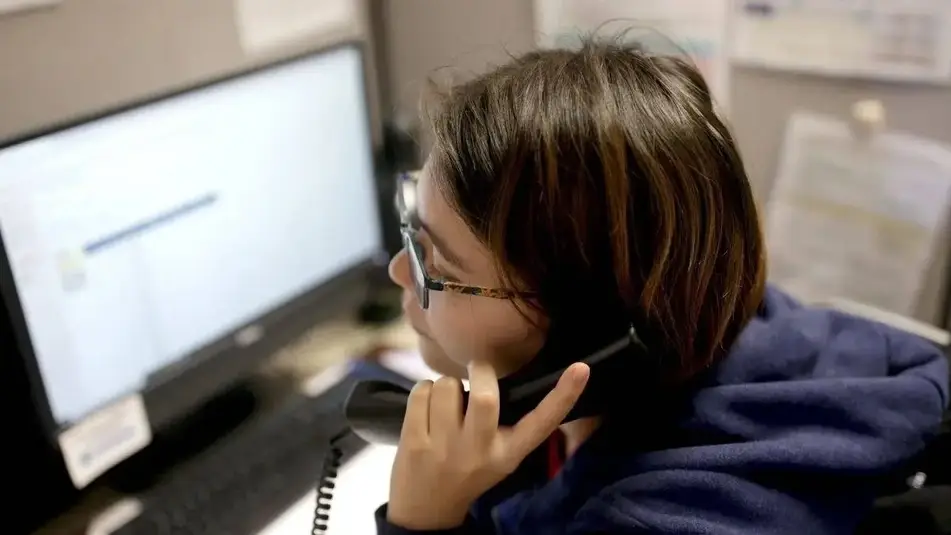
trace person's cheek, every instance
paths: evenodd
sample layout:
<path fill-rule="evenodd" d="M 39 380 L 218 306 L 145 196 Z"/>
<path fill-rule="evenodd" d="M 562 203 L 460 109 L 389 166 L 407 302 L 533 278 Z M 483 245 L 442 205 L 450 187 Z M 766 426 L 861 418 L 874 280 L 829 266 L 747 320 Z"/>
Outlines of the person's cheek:
<path fill-rule="evenodd" d="M 421 338 L 419 342 L 419 349 L 423 360 L 429 368 L 441 375 L 464 379 L 467 374 L 466 368 L 449 359 L 441 346 L 434 340 L 427 338 Z"/>
<path fill-rule="evenodd" d="M 429 306 L 424 312 L 424 316 L 431 342 L 438 346 L 440 359 L 447 360 L 450 365 L 456 365 L 456 360 L 453 355 L 457 352 L 457 345 L 455 341 L 457 333 L 452 324 L 451 311 L 445 305 L 442 293 L 431 292 Z"/>
<path fill-rule="evenodd" d="M 457 366 L 466 367 L 473 359 L 478 358 L 483 351 L 484 337 L 484 329 L 480 327 L 466 307 L 460 308 L 459 304 L 446 299 L 432 300 L 427 311 L 427 323 L 430 327 L 434 339 L 443 350 L 445 356 Z"/>
<path fill-rule="evenodd" d="M 545 335 L 544 330 L 531 323 L 528 318 L 507 302 L 490 303 L 496 307 L 491 311 L 483 315 L 483 343 L 486 348 L 486 353 L 497 373 L 501 376 L 507 375 L 520 368 L 537 355 L 544 343 Z"/>

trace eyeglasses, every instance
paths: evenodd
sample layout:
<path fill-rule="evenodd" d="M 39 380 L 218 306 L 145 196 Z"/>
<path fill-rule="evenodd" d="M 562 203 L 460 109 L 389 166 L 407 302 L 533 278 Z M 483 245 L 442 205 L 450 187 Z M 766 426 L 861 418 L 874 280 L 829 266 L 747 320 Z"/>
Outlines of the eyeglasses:
<path fill-rule="evenodd" d="M 409 258 L 410 268 L 419 305 L 424 310 L 429 307 L 429 291 L 444 291 L 467 295 L 479 296 L 497 299 L 510 299 L 531 294 L 512 290 L 469 285 L 433 278 L 428 275 L 425 266 L 425 250 L 418 239 L 419 225 L 416 213 L 416 181 L 410 174 L 402 174 L 397 178 L 396 205 L 400 219 L 403 244 Z"/>

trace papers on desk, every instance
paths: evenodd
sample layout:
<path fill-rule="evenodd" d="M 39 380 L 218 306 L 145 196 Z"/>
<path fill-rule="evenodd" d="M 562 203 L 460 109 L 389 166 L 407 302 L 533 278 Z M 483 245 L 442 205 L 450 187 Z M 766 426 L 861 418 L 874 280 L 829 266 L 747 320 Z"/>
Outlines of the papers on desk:
<path fill-rule="evenodd" d="M 769 68 L 805 71 L 819 74 L 905 81 L 951 82 L 951 1 L 941 0 L 737 0 L 734 21 L 733 59 L 738 63 Z"/>
<path fill-rule="evenodd" d="M 792 293 L 814 302 L 840 297 L 912 317 L 936 248 L 949 246 L 944 235 L 951 203 L 951 148 L 921 138 L 895 133 L 883 133 L 866 140 L 855 139 L 847 122 L 808 114 L 794 114 L 789 123 L 779 172 L 767 210 L 767 238 L 771 279 Z"/>
<path fill-rule="evenodd" d="M 729 70 L 727 47 L 727 24 L 731 0 L 534 0 L 535 16 L 539 45 L 545 47 L 556 46 L 571 47 L 579 43 L 579 36 L 597 31 L 599 37 L 612 37 L 623 32 L 625 36 L 654 52 L 682 56 L 686 53 L 696 64 L 703 74 L 718 104 L 724 108 L 728 108 Z"/>
<path fill-rule="evenodd" d="M 380 364 L 386 368 L 414 381 L 431 380 L 439 379 L 440 375 L 427 366 L 423 360 L 418 350 L 412 349 L 395 349 L 380 355 Z"/>

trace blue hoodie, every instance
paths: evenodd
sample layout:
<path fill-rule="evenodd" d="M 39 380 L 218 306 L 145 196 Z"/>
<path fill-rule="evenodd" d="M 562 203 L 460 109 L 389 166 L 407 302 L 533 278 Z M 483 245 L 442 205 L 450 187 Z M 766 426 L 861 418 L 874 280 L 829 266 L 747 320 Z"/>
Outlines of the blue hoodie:
<path fill-rule="evenodd" d="M 665 431 L 641 425 L 637 418 L 611 417 L 569 458 L 555 478 L 548 480 L 543 465 L 544 452 L 536 452 L 512 476 L 480 499 L 464 527 L 427 535 L 632 534 L 701 534 L 798 535 L 848 534 L 870 509 L 880 484 L 919 452 L 937 429 L 948 403 L 949 367 L 939 348 L 927 341 L 883 325 L 838 312 L 804 307 L 776 289 L 769 290 L 760 314 L 749 323 L 728 356 L 690 400 L 686 412 Z M 384 506 L 376 513 L 379 535 L 422 535 L 386 523 Z"/>

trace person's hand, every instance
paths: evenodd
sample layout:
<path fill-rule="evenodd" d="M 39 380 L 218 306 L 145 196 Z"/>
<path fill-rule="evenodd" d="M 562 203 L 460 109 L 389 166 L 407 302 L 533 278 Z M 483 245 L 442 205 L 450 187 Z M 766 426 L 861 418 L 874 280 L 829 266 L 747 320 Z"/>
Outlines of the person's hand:
<path fill-rule="evenodd" d="M 390 497 L 387 513 L 388 521 L 405 529 L 420 530 L 450 529 L 462 525 L 472 502 L 515 470 L 525 457 L 540 445 L 554 432 L 576 403 L 587 382 L 590 370 L 586 364 L 574 364 L 565 371 L 557 385 L 532 412 L 526 415 L 513 428 L 499 428 L 499 392 L 497 378 L 490 364 L 479 362 L 469 366 L 470 393 L 467 410 L 463 413 L 462 386 L 457 379 L 443 377 L 436 382 L 426 381 L 417 384 L 410 395 L 391 478 Z"/>

